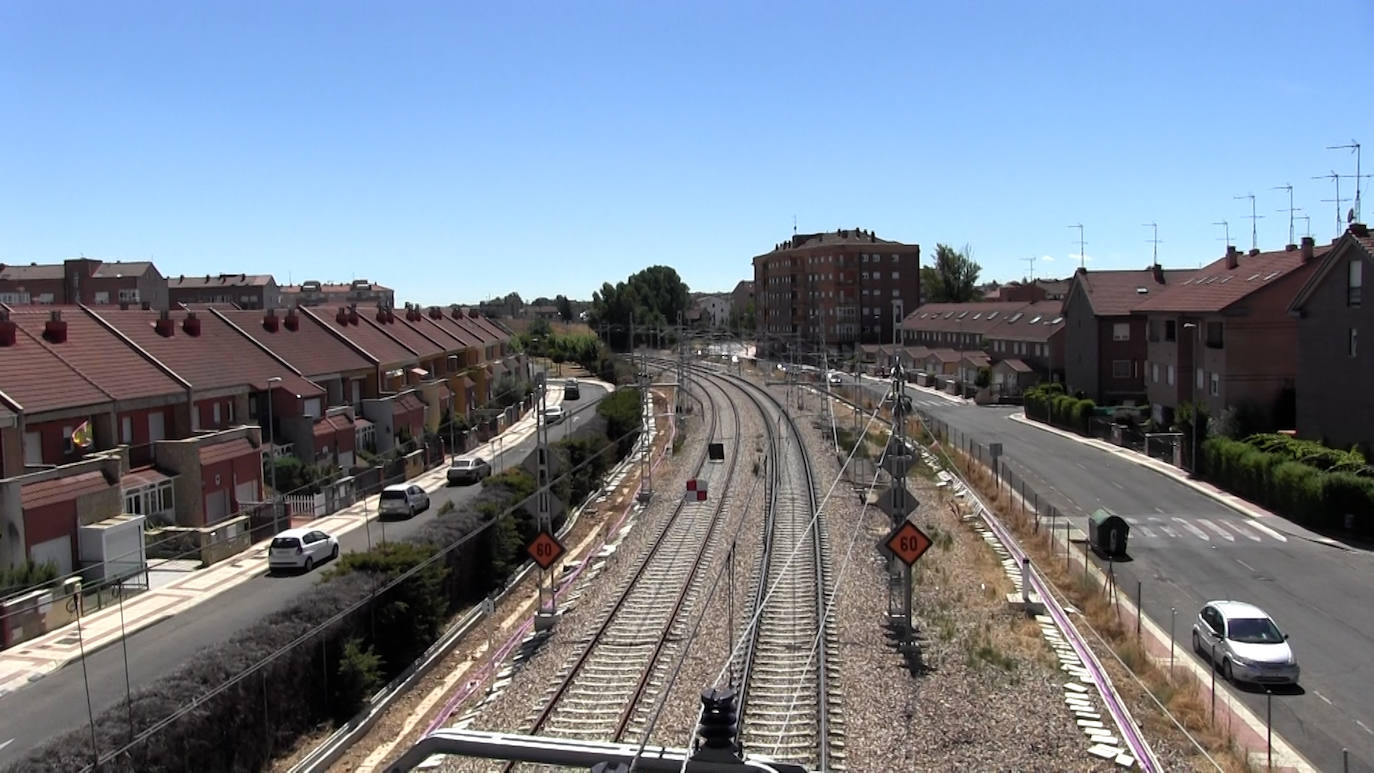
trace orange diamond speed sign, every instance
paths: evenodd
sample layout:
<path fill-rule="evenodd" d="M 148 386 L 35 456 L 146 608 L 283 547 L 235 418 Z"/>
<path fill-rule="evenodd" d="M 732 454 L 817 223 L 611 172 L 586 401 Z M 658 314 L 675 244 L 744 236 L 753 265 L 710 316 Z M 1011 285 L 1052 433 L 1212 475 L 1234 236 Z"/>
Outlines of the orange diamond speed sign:
<path fill-rule="evenodd" d="M 565 551 L 564 546 L 552 535 L 546 531 L 541 531 L 527 547 L 528 553 L 541 568 L 546 570 L 560 558 Z"/>
<path fill-rule="evenodd" d="M 914 524 L 908 521 L 896 528 L 888 538 L 885 543 L 888 550 L 909 566 L 913 565 L 931 546 L 931 539 Z"/>

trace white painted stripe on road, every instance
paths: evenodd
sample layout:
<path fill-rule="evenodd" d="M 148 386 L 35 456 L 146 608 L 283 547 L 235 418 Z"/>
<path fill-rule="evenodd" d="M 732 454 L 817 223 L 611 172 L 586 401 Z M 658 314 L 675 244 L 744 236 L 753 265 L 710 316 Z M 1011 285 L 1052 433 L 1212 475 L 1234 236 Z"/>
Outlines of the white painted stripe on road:
<path fill-rule="evenodd" d="M 1256 521 L 1250 520 L 1245 520 L 1244 524 L 1261 532 L 1281 542 L 1288 542 L 1287 538 L 1279 532 Z"/>
<path fill-rule="evenodd" d="M 1204 541 L 1211 542 L 1206 533 L 1193 524 L 1180 517 L 1176 516 L 1172 519 L 1181 526 L 1189 531 L 1195 536 Z"/>
<path fill-rule="evenodd" d="M 1155 507 L 1156 512 L 1163 514 L 1167 512 L 1163 509 L 1158 507 Z"/>
<path fill-rule="evenodd" d="M 1237 563 L 1249 571 L 1253 573 L 1258 574 L 1257 570 L 1245 562 L 1239 559 L 1235 559 Z"/>
<path fill-rule="evenodd" d="M 1143 536 L 1149 538 L 1153 538 L 1154 534 L 1146 527 L 1142 525 L 1134 525 L 1133 528 L 1134 530 Z"/>
<path fill-rule="evenodd" d="M 1198 522 L 1221 537 L 1230 542 L 1234 542 L 1234 538 L 1229 532 L 1214 524 L 1209 519 L 1199 518 Z"/>
<path fill-rule="evenodd" d="M 1125 491 L 1124 487 L 1119 483 L 1115 480 L 1110 480 L 1111 484 L 1120 490 Z"/>
<path fill-rule="evenodd" d="M 1222 523 L 1237 533 L 1253 541 L 1258 542 L 1262 541 L 1261 538 L 1250 532 L 1242 528 L 1234 522 L 1227 520 L 1229 521 L 1222 521 Z"/>
<path fill-rule="evenodd" d="M 1171 538 L 1177 539 L 1180 535 L 1170 527 L 1166 525 L 1161 525 L 1159 528 Z"/>
<path fill-rule="evenodd" d="M 1374 729 L 1372 729 L 1362 721 L 1357 719 L 1355 720 L 1356 724 L 1360 726 L 1365 732 L 1371 735 L 1374 735 Z"/>
<path fill-rule="evenodd" d="M 12 743 L 17 739 L 12 738 L 0 744 L 0 750 L 2 750 Z"/>
<path fill-rule="evenodd" d="M 1312 693 L 1325 702 L 1329 705 L 1334 705 L 1331 700 L 1319 692 L 1313 689 Z"/>

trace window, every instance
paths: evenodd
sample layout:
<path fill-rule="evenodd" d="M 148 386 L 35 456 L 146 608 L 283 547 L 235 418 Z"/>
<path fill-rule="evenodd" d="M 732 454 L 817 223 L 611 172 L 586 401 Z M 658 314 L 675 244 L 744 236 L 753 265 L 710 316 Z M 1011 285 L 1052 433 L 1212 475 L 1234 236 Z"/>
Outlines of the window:
<path fill-rule="evenodd" d="M 1131 375 L 1131 360 L 1114 360 L 1112 363 L 1112 376 L 1116 379 L 1129 379 Z"/>
<path fill-rule="evenodd" d="M 1224 340 L 1223 322 L 1208 322 L 1206 325 L 1206 346 L 1210 348 L 1223 348 Z"/>
<path fill-rule="evenodd" d="M 1214 372 L 1210 374 L 1210 396 L 1219 396 L 1219 385 L 1220 381 L 1218 373 Z"/>
<path fill-rule="evenodd" d="M 1119 322 L 1113 324 L 1113 340 L 1119 342 L 1130 341 L 1130 322 Z"/>
<path fill-rule="evenodd" d="M 62 435 L 64 442 L 64 449 L 65 453 L 72 453 L 74 449 L 73 437 L 74 428 L 71 426 L 64 426 L 62 430 Z"/>
<path fill-rule="evenodd" d="M 1167 378 L 1167 384 L 1171 386 L 1175 384 L 1175 366 L 1171 364 L 1167 366 L 1166 372 Z"/>
<path fill-rule="evenodd" d="M 221 421 L 221 404 L 217 402 L 213 404 L 213 422 L 217 427 Z"/>
<path fill-rule="evenodd" d="M 1361 305 L 1362 297 L 1362 270 L 1363 264 L 1361 259 L 1358 257 L 1350 261 L 1348 273 L 1348 306 L 1357 306 Z"/>
<path fill-rule="evenodd" d="M 109 304 L 109 291 L 97 291 L 94 295 L 94 304 Z"/>
<path fill-rule="evenodd" d="M 1205 385 L 1205 371 L 1201 368 L 1196 369 L 1196 387 L 1199 391 L 1203 389 Z"/>
<path fill-rule="evenodd" d="M 128 416 L 124 416 L 121 420 L 121 442 L 126 445 L 132 444 L 132 417 Z"/>
<path fill-rule="evenodd" d="M 140 294 L 138 288 L 126 288 L 118 290 L 118 298 L 119 302 L 130 303 L 135 303 L 140 302 Z"/>
<path fill-rule="evenodd" d="M 1153 383 L 1159 383 L 1159 367 L 1157 363 L 1151 363 L 1150 367 L 1151 369 L 1151 379 Z"/>
<path fill-rule="evenodd" d="M 1354 359 L 1357 355 L 1357 341 L 1358 329 L 1353 327 L 1349 329 L 1348 340 L 1348 356 Z"/>
<path fill-rule="evenodd" d="M 899 272 L 897 271 L 892 271 L 891 274 L 891 279 L 894 280 L 898 280 L 899 278 Z"/>
<path fill-rule="evenodd" d="M 1149 342 L 1159 342 L 1158 320 L 1150 319 L 1147 323 L 1147 336 Z"/>
<path fill-rule="evenodd" d="M 1165 320 L 1165 340 L 1168 342 L 1173 342 L 1177 340 L 1177 320 Z"/>

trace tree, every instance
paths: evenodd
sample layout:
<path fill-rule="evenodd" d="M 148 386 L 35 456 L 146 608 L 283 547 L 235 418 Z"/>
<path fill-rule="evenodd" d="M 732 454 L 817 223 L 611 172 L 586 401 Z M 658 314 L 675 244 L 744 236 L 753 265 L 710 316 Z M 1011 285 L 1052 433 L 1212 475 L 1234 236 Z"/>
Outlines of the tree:
<path fill-rule="evenodd" d="M 570 301 L 566 296 L 560 294 L 555 297 L 555 305 L 562 321 L 569 322 L 573 319 L 573 314 Z"/>
<path fill-rule="evenodd" d="M 966 244 L 962 252 L 946 244 L 937 244 L 934 266 L 922 268 L 922 282 L 925 287 L 928 302 L 966 302 L 976 299 L 978 295 L 976 286 L 981 267 L 972 259 L 972 247 Z"/>
<path fill-rule="evenodd" d="M 607 281 L 593 296 L 589 322 L 594 329 L 602 325 L 608 326 L 605 331 L 608 343 L 617 348 L 629 346 L 629 328 L 632 319 L 637 331 L 643 331 L 659 326 L 675 325 L 679 314 L 684 313 L 690 306 L 689 289 L 673 268 L 665 266 L 652 266 L 628 277 L 626 281 L 612 285 Z"/>

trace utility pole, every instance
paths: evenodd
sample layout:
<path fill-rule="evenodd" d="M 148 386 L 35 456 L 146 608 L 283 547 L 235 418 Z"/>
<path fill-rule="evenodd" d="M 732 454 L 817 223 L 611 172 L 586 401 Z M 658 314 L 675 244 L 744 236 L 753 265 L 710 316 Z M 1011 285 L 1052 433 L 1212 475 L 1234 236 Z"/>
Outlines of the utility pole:
<path fill-rule="evenodd" d="M 641 487 L 637 498 L 641 502 L 647 503 L 652 497 L 653 493 L 651 464 L 652 460 L 652 440 L 650 432 L 653 425 L 652 400 L 646 353 L 638 367 L 638 382 L 641 393 L 640 409 L 641 417 Z M 632 366 L 635 362 L 633 353 L 631 359 Z"/>
<path fill-rule="evenodd" d="M 549 486 L 550 481 L 548 428 L 546 415 L 547 401 L 547 373 L 542 372 L 537 375 L 536 383 L 538 412 L 536 416 L 536 449 L 538 490 L 537 497 L 537 523 L 540 531 L 553 535 Z M 546 609 L 550 620 L 556 615 L 556 598 L 554 580 L 551 574 L 546 570 L 541 570 L 539 581 L 539 610 L 542 615 Z"/>
<path fill-rule="evenodd" d="M 1085 250 L 1086 241 L 1084 237 L 1085 233 L 1083 224 L 1076 224 L 1067 226 L 1072 229 L 1076 228 L 1079 233 L 1079 244 L 1080 268 L 1085 268 L 1086 259 Z"/>
<path fill-rule="evenodd" d="M 1246 195 L 1234 196 L 1234 200 L 1247 199 L 1251 202 L 1252 212 L 1250 218 L 1252 221 L 1252 250 L 1258 249 L 1257 244 L 1257 220 L 1264 217 L 1256 214 L 1256 199 L 1255 195 L 1251 193 Z"/>
<path fill-rule="evenodd" d="M 1287 244 L 1295 244 L 1294 217 L 1294 212 L 1300 211 L 1293 206 L 1293 187 L 1290 183 L 1283 186 L 1275 186 L 1270 190 L 1287 190 L 1289 197 L 1289 208 L 1276 211 L 1280 213 L 1287 212 L 1289 215 L 1289 231 Z"/>
<path fill-rule="evenodd" d="M 678 324 L 679 352 L 677 370 L 677 403 L 675 409 L 679 430 L 681 429 L 687 404 L 686 394 L 687 386 L 687 372 L 686 363 L 688 355 L 687 344 L 683 329 L 683 313 L 678 312 Z"/>

